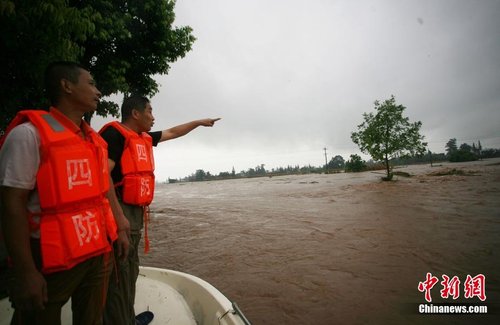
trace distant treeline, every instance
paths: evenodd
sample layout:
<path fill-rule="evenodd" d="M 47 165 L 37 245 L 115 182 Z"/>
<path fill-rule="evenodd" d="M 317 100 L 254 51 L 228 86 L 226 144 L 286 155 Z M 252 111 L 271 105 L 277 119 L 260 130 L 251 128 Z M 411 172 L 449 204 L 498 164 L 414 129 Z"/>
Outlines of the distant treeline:
<path fill-rule="evenodd" d="M 371 160 L 365 161 L 358 155 L 352 154 L 346 162 L 342 156 L 337 155 L 330 159 L 327 165 L 321 166 L 299 166 L 299 165 L 274 168 L 267 170 L 264 164 L 237 173 L 234 168 L 229 172 L 222 172 L 217 175 L 213 175 L 208 171 L 200 169 L 191 175 L 180 179 L 168 179 L 168 183 L 220 180 L 243 178 L 261 177 L 266 176 L 270 177 L 274 176 L 323 173 L 357 172 L 369 170 L 379 170 L 385 168 L 383 163 Z M 483 149 L 480 142 L 471 145 L 464 143 L 457 147 L 457 139 L 450 139 L 445 146 L 446 153 L 432 153 L 430 150 L 426 155 L 416 156 L 408 156 L 398 157 L 391 160 L 391 165 L 396 166 L 427 163 L 431 164 L 446 161 L 455 162 L 472 161 L 482 159 L 500 157 L 500 149 Z"/>

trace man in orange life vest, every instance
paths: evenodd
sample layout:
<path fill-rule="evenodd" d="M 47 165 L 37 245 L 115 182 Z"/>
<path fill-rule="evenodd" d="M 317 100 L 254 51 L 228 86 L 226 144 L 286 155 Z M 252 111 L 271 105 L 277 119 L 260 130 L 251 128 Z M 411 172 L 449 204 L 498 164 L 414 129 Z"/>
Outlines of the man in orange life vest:
<path fill-rule="evenodd" d="M 47 67 L 45 77 L 46 87 L 52 106 L 49 112 L 41 110 L 20 111 L 6 130 L 6 135 L 0 141 L 0 177 L 2 208 L 2 224 L 6 246 L 13 266 L 9 278 L 9 295 L 15 309 L 12 324 L 60 324 L 61 308 L 71 297 L 72 301 L 73 324 L 101 324 L 110 272 L 112 268 L 111 241 L 117 240 L 117 225 L 120 238 L 115 242 L 123 259 L 128 253 L 128 238 L 129 224 L 122 212 L 110 183 L 106 143 L 82 118 L 85 113 L 95 111 L 101 95 L 89 71 L 74 62 L 55 62 Z"/>
<path fill-rule="evenodd" d="M 134 312 L 135 286 L 139 271 L 138 247 L 141 236 L 141 231 L 146 210 L 153 198 L 154 190 L 154 163 L 152 146 L 156 146 L 160 142 L 183 136 L 200 126 L 213 126 L 218 119 L 206 119 L 196 120 L 161 131 L 150 132 L 154 122 L 151 104 L 147 98 L 140 96 L 132 96 L 125 99 L 121 107 L 122 122 L 112 122 L 105 125 L 99 132 L 108 144 L 109 164 L 113 181 L 115 185 L 118 198 L 124 213 L 129 220 L 131 232 L 130 243 L 130 249 L 127 261 L 118 263 L 118 279 L 114 279 L 115 271 L 111 277 L 107 303 L 104 316 L 104 324 L 116 324 L 135 325 L 136 321 Z M 146 315 L 142 314 L 146 320 L 143 324 L 148 323 L 153 315 Z M 146 250 L 150 247 L 146 236 L 145 241 Z"/>

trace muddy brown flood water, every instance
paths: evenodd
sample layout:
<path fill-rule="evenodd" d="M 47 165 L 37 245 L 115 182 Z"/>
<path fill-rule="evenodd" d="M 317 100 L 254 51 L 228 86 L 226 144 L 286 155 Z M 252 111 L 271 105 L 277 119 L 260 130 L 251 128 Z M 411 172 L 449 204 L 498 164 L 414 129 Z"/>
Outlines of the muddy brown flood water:
<path fill-rule="evenodd" d="M 394 182 L 380 182 L 381 173 L 367 172 L 352 174 L 306 175 L 177 184 L 164 184 L 157 187 L 150 225 L 151 253 L 141 256 L 142 265 L 170 268 L 193 274 L 209 282 L 238 304 L 252 324 L 500 324 L 500 159 L 468 163 L 408 166 L 397 170 L 410 173 L 411 177 L 398 176 Z M 431 291 L 433 303 L 481 303 L 477 297 L 465 299 L 463 289 L 467 275 L 484 274 L 486 299 L 482 304 L 489 307 L 489 315 L 418 315 L 418 305 L 424 303 L 424 294 L 417 289 L 418 283 L 425 280 L 427 271 L 442 280 L 441 275 L 457 276 L 461 282 L 459 300 L 440 298 L 440 282 Z"/>

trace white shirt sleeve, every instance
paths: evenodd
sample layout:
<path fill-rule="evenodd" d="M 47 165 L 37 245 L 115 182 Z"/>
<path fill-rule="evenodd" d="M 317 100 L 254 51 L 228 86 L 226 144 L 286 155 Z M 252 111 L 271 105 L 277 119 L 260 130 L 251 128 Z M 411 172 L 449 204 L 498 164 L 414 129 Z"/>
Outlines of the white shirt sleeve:
<path fill-rule="evenodd" d="M 31 123 L 27 122 L 15 127 L 8 135 L 0 151 L 0 185 L 16 188 L 34 190 L 36 183 L 36 177 L 40 163 L 40 154 L 39 150 L 40 144 L 40 139 L 38 131 Z"/>

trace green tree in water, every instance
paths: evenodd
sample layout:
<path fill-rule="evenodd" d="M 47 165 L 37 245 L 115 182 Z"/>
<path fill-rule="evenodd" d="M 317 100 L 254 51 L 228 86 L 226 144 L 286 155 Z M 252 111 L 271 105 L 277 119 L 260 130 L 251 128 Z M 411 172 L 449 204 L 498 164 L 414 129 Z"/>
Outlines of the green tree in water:
<path fill-rule="evenodd" d="M 392 180 L 392 174 L 389 161 L 394 158 L 409 155 L 423 155 L 426 151 L 427 143 L 423 142 L 424 136 L 420 135 L 421 121 L 410 123 L 408 118 L 403 116 L 403 112 L 406 108 L 401 105 L 397 105 L 394 96 L 383 102 L 375 101 L 375 107 L 376 113 L 363 113 L 364 122 L 358 126 L 358 132 L 351 132 L 351 138 L 353 142 L 357 144 L 362 152 L 370 154 L 374 160 L 383 161 L 386 168 L 387 176 L 384 180 Z"/>

